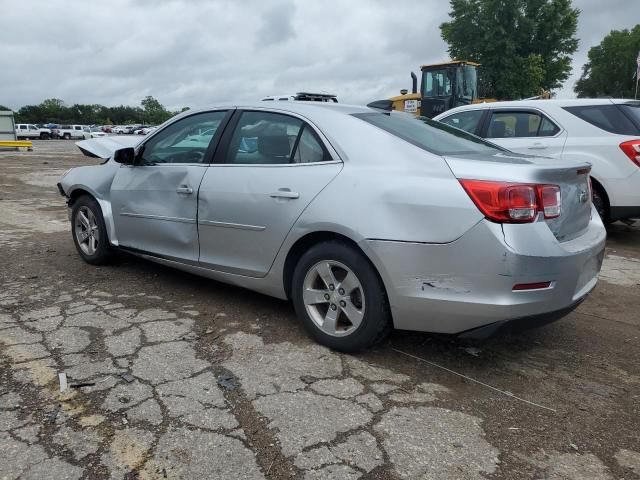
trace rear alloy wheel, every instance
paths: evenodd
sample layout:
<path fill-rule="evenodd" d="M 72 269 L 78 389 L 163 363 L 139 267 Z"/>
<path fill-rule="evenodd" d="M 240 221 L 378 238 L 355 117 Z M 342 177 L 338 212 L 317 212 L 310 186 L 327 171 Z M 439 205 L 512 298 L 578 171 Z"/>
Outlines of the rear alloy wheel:
<path fill-rule="evenodd" d="M 368 260 L 357 249 L 340 242 L 331 241 L 314 246 L 302 256 L 294 272 L 292 287 L 292 295 L 297 315 L 311 334 L 319 343 L 339 351 L 348 352 L 355 352 L 369 347 L 383 339 L 391 329 L 390 317 L 385 290 L 377 273 Z"/>
<path fill-rule="evenodd" d="M 40 139 L 43 140 L 48 140 L 50 139 L 50 135 L 47 133 L 41 133 L 40 135 Z"/>
<path fill-rule="evenodd" d="M 74 204 L 72 212 L 72 233 L 75 245 L 78 252 L 85 262 L 96 265 L 107 264 L 113 254 L 109 243 L 105 225 L 101 210 L 95 199 L 87 196 L 81 196 Z"/>
<path fill-rule="evenodd" d="M 65 140 L 69 140 L 71 138 L 69 133 L 65 133 L 63 136 L 63 137 Z"/>

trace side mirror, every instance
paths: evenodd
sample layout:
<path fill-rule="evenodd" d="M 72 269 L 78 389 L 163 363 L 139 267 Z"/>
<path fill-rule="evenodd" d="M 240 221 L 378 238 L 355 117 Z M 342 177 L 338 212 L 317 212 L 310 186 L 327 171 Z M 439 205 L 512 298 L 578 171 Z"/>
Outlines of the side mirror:
<path fill-rule="evenodd" d="M 115 162 L 126 165 L 133 165 L 135 160 L 135 151 L 133 147 L 126 148 L 120 149 L 114 152 L 114 156 L 113 158 Z"/>

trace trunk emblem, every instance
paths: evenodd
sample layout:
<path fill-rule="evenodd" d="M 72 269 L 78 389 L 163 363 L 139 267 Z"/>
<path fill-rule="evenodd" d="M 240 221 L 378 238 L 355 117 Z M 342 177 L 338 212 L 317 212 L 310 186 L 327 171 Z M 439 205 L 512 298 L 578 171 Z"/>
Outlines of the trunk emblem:
<path fill-rule="evenodd" d="M 587 193 L 585 190 L 581 190 L 579 196 L 579 200 L 581 203 L 585 203 L 587 201 L 588 197 Z"/>

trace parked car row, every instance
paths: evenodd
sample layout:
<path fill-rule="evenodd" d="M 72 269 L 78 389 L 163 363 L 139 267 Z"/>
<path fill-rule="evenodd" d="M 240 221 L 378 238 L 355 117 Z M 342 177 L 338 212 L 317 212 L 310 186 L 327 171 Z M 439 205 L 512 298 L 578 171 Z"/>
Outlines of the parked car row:
<path fill-rule="evenodd" d="M 119 126 L 111 125 L 109 126 L 104 126 L 103 129 L 106 133 L 123 134 L 128 134 L 145 135 L 149 133 L 157 128 L 156 126 L 142 125 L 121 125 Z"/>
<path fill-rule="evenodd" d="M 15 125 L 16 138 L 20 140 L 42 139 L 43 140 L 53 139 L 78 140 L 101 137 L 111 133 L 120 134 L 127 134 L 146 135 L 156 129 L 156 126 L 140 125 L 114 126 L 98 126 L 48 124 L 41 126 L 33 124 L 20 123 Z"/>
<path fill-rule="evenodd" d="M 474 104 L 455 108 L 437 116 L 435 120 L 453 126 L 487 140 L 512 152 L 550 157 L 560 161 L 590 162 L 591 166 L 592 197 L 594 205 L 605 222 L 640 218 L 640 102 L 616 99 L 552 99 L 548 100 L 530 100 Z"/>

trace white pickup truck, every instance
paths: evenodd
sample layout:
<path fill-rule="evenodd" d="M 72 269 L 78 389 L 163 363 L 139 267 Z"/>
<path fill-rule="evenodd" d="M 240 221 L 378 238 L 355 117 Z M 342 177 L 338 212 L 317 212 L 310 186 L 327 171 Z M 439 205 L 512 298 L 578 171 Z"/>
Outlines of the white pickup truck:
<path fill-rule="evenodd" d="M 47 128 L 40 128 L 35 125 L 31 124 L 16 124 L 15 127 L 16 138 L 19 140 L 38 139 L 42 139 L 44 140 L 52 138 L 52 131 Z"/>
<path fill-rule="evenodd" d="M 66 140 L 73 139 L 84 139 L 84 125 L 61 125 L 55 132 L 57 138 Z"/>

